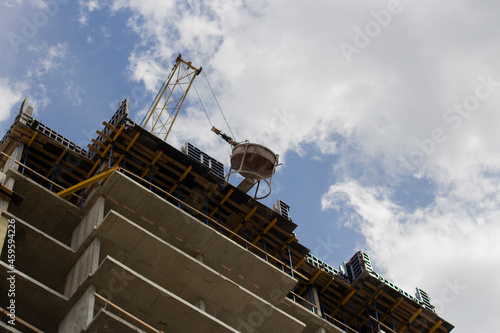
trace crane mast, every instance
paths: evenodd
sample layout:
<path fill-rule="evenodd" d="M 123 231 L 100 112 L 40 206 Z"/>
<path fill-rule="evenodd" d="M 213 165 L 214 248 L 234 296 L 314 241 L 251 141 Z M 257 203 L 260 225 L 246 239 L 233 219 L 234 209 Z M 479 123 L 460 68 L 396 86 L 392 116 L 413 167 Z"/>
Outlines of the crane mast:
<path fill-rule="evenodd" d="M 169 75 L 159 91 L 141 124 L 141 126 L 147 129 L 152 133 L 165 141 L 167 138 L 196 76 L 201 73 L 202 67 L 197 68 L 192 65 L 191 61 L 187 62 L 182 59 L 181 54 L 179 54 Z"/>

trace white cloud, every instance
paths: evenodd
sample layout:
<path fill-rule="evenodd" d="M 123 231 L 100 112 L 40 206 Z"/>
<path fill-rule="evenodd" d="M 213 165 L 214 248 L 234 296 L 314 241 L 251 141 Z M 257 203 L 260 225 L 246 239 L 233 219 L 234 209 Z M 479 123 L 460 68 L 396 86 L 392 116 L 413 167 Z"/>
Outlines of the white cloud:
<path fill-rule="evenodd" d="M 40 9 L 42 10 L 47 8 L 47 2 L 43 0 L 30 0 L 30 5 L 35 8 Z"/>
<path fill-rule="evenodd" d="M 497 239 L 500 234 L 500 225 L 497 223 L 500 217 L 500 181 L 490 179 L 479 179 L 478 186 L 471 186 L 473 181 L 466 185 L 470 195 L 465 198 L 459 189 L 437 195 L 434 203 L 426 207 L 411 211 L 394 203 L 390 197 L 390 191 L 374 187 L 365 187 L 352 180 L 331 186 L 322 198 L 322 206 L 324 210 L 335 209 L 345 213 L 349 226 L 358 230 L 365 236 L 366 244 L 358 245 L 370 254 L 376 271 L 392 280 L 401 287 L 410 292 L 418 286 L 429 292 L 439 314 L 452 323 L 460 325 L 459 331 L 495 332 L 496 324 L 492 321 L 475 322 L 461 320 L 466 310 L 470 318 L 494 318 L 499 309 L 488 295 L 500 295 L 500 285 L 496 282 L 500 269 L 497 264 L 500 260 L 500 246 Z M 485 304 L 474 308 L 469 305 L 483 298 Z M 450 288 L 450 284 L 455 285 L 455 289 Z M 487 185 L 487 190 L 481 185 Z"/>
<path fill-rule="evenodd" d="M 109 28 L 105 26 L 101 26 L 100 29 L 102 35 L 104 39 L 108 39 L 112 36 L 111 32 Z"/>
<path fill-rule="evenodd" d="M 0 122 L 7 120 L 15 106 L 21 101 L 25 88 L 24 84 L 13 83 L 9 80 L 5 78 L 0 78 L 0 99 L 2 102 L 0 105 Z"/>
<path fill-rule="evenodd" d="M 17 7 L 21 5 L 23 0 L 7 0 L 3 2 L 3 5 L 9 8 L 13 8 Z"/>
<path fill-rule="evenodd" d="M 31 105 L 33 106 L 34 110 L 34 116 L 36 116 L 38 112 L 41 108 L 46 108 L 51 102 L 51 100 L 49 96 L 48 89 L 44 84 L 41 83 L 37 85 L 39 89 L 35 94 L 33 99 L 30 104 Z"/>
<path fill-rule="evenodd" d="M 70 80 L 67 84 L 67 86 L 64 92 L 73 105 L 74 106 L 81 106 L 83 102 L 83 97 L 81 96 L 85 94 L 85 90 L 77 83 L 72 80 Z"/>
<path fill-rule="evenodd" d="M 31 45 L 29 48 L 30 51 L 35 53 L 39 56 L 36 62 L 32 68 L 28 71 L 28 76 L 32 76 L 39 77 L 55 71 L 60 69 L 62 65 L 67 58 L 69 54 L 68 45 L 67 43 L 59 43 L 50 46 L 46 44 L 42 44 L 41 46 L 35 47 Z"/>
<path fill-rule="evenodd" d="M 97 0 L 80 0 L 78 1 L 80 8 L 80 16 L 78 19 L 79 24 L 80 22 L 80 26 L 86 26 L 88 23 L 89 17 L 89 13 L 91 13 L 102 8 L 103 6 L 101 1 Z"/>

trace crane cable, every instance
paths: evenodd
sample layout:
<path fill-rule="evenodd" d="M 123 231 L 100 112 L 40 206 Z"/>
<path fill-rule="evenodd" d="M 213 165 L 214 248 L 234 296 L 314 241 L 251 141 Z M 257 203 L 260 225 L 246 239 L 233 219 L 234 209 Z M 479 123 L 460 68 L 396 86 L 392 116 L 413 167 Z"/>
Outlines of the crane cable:
<path fill-rule="evenodd" d="M 196 86 L 193 81 L 193 86 L 195 91 L 197 95 L 201 105 L 211 126 L 213 127 L 213 125 L 206 110 L 199 94 L 197 90 Z"/>
<path fill-rule="evenodd" d="M 208 80 L 207 76 L 204 72 L 200 73 L 204 76 L 207 83 L 219 109 L 226 124 L 228 128 L 231 133 L 233 139 L 236 141 L 235 136 L 225 116 L 214 92 Z M 208 115 L 204 107 L 203 107 L 203 103 L 201 103 L 204 110 L 208 119 Z M 211 124 L 212 126 L 212 124 L 209 118 L 210 125 Z M 201 98 L 200 101 L 201 102 Z"/>

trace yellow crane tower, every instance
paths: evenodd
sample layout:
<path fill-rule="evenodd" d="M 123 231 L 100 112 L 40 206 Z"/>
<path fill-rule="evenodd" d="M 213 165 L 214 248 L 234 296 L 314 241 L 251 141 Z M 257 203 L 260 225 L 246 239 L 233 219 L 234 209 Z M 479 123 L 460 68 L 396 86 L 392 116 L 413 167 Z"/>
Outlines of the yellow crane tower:
<path fill-rule="evenodd" d="M 191 61 L 187 62 L 182 59 L 181 54 L 179 54 L 169 75 L 159 91 L 147 113 L 141 123 L 142 127 L 147 129 L 152 133 L 165 141 L 167 138 L 187 95 L 196 76 L 201 73 L 203 67 L 197 68 L 192 65 Z"/>

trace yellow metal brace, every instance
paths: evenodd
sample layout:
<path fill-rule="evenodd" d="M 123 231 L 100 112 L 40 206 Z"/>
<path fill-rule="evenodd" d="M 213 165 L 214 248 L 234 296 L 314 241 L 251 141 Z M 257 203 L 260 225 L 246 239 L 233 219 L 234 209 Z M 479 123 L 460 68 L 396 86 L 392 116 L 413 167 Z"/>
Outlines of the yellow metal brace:
<path fill-rule="evenodd" d="M 442 320 L 439 320 L 429 331 L 428 333 L 432 333 L 436 331 L 437 328 L 441 326 L 442 322 Z"/>
<path fill-rule="evenodd" d="M 210 219 L 217 211 L 224 203 L 234 191 L 234 190 L 232 187 L 228 192 L 222 199 L 218 205 L 212 211 L 208 216 Z"/>
<path fill-rule="evenodd" d="M 125 150 L 125 152 L 128 152 L 131 148 L 140 135 L 140 132 L 137 132 L 136 134 L 128 145 Z M 125 155 L 123 154 L 122 153 L 116 163 L 118 166 L 123 159 Z"/>
<path fill-rule="evenodd" d="M 295 240 L 298 241 L 295 234 L 292 234 L 286 242 L 282 244 L 282 246 L 273 254 L 273 258 L 275 256 L 285 249 L 286 246 L 291 243 Z"/>
<path fill-rule="evenodd" d="M 28 147 L 32 146 L 31 145 L 34 141 L 38 133 L 37 131 L 36 131 L 28 143 Z"/>
<path fill-rule="evenodd" d="M 36 130 L 33 135 L 29 141 L 27 145 L 28 149 L 25 151 L 25 155 L 24 155 L 26 159 L 29 149 L 34 141 L 38 133 Z M 49 172 L 50 173 L 52 170 Z"/>
<path fill-rule="evenodd" d="M 400 296 L 397 300 L 391 307 L 387 313 L 387 314 L 384 315 L 380 321 L 380 322 L 384 322 L 384 321 L 389 315 L 391 313 L 396 309 L 403 300 L 403 297 Z"/>
<path fill-rule="evenodd" d="M 81 182 L 66 189 L 57 193 L 60 197 L 65 197 L 72 194 L 77 191 L 104 179 L 108 178 L 115 170 L 120 170 L 119 166 L 115 165 L 115 166 L 108 170 L 101 173 Z"/>
<path fill-rule="evenodd" d="M 309 280 L 305 286 L 296 294 L 301 295 L 303 293 L 308 289 L 308 285 L 312 285 L 314 282 L 320 275 L 322 271 L 321 268 L 317 268 L 316 272 L 314 274 Z"/>
<path fill-rule="evenodd" d="M 169 191 L 169 194 L 172 194 L 175 190 L 177 188 L 178 184 L 179 183 L 183 181 L 187 176 L 192 169 L 192 167 L 191 165 L 187 168 L 186 169 L 177 182 L 177 183 L 175 183 Z"/>
<path fill-rule="evenodd" d="M 100 154 L 100 158 L 104 157 L 107 152 L 108 152 L 110 148 L 112 143 L 116 141 L 126 126 L 122 125 L 112 139 L 112 140 L 106 147 L 104 151 Z M 88 178 L 95 170 L 99 164 L 101 160 L 97 160 L 94 165 L 86 176 Z M 111 159 L 111 155 L 109 158 Z"/>
<path fill-rule="evenodd" d="M 157 154 L 153 160 L 146 169 L 144 169 L 141 175 L 141 178 L 145 177 L 149 170 L 154 166 L 161 156 L 162 156 L 163 152 L 161 149 Z"/>
<path fill-rule="evenodd" d="M 306 256 L 305 256 L 297 262 L 294 266 L 293 269 L 296 270 L 305 262 L 306 258 Z"/>
<path fill-rule="evenodd" d="M 321 289 L 320 294 L 322 294 L 330 285 L 335 279 L 336 278 L 332 277 L 331 278 L 325 286 Z"/>
<path fill-rule="evenodd" d="M 58 158 L 55 163 L 47 173 L 45 176 L 47 178 L 49 177 L 53 170 L 56 165 L 59 164 L 62 159 L 66 153 L 67 151 L 67 149 L 65 149 Z"/>
<path fill-rule="evenodd" d="M 410 318 L 407 323 L 400 328 L 397 332 L 397 333 L 401 333 L 402 332 L 406 329 L 408 325 L 412 323 L 418 315 L 422 312 L 422 308 L 419 308 Z"/>
<path fill-rule="evenodd" d="M 124 129 L 125 127 L 123 124 L 118 130 L 114 137 L 113 137 L 111 142 L 109 143 L 105 149 L 101 154 L 101 157 L 104 157 L 106 153 L 110 150 L 111 146 L 111 143 L 115 142 L 118 138 Z M 111 159 L 111 156 L 110 157 Z"/>
<path fill-rule="evenodd" d="M 275 225 L 278 219 L 275 217 L 266 227 L 259 235 L 259 236 L 252 241 L 252 244 L 256 244 L 261 238 L 264 235 Z"/>
<path fill-rule="evenodd" d="M 257 206 L 254 206 L 244 218 L 242 222 L 240 222 L 236 228 L 233 231 L 234 234 L 232 234 L 228 237 L 231 238 L 240 230 L 243 225 L 244 222 L 248 221 L 250 218 L 255 212 L 258 208 Z"/>
<path fill-rule="evenodd" d="M 356 290 L 354 289 L 352 289 L 345 298 L 341 301 L 340 306 L 335 309 L 335 310 L 329 315 L 333 317 L 340 309 L 341 306 L 345 305 L 354 294 L 355 294 Z M 332 280 L 330 281 L 333 281 L 333 277 Z"/>
<path fill-rule="evenodd" d="M 381 293 L 382 295 L 383 289 L 383 287 L 379 289 L 369 300 L 355 316 L 348 324 L 349 327 L 353 322 L 359 315 L 365 311 L 365 307 L 370 304 L 374 300 L 379 297 Z"/>

